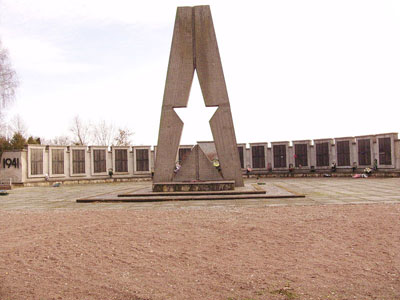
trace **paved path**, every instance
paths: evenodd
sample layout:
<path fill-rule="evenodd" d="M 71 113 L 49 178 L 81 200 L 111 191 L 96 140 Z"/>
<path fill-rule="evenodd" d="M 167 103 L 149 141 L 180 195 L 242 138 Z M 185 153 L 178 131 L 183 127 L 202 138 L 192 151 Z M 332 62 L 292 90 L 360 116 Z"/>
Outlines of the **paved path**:
<path fill-rule="evenodd" d="M 156 203 L 76 203 L 76 198 L 89 197 L 101 194 L 115 194 L 148 188 L 151 182 L 141 182 L 135 183 L 131 182 L 119 183 L 68 185 L 57 187 L 26 187 L 13 189 L 8 196 L 0 196 L 0 210 L 19 210 L 84 209 L 114 209 L 118 208 L 135 209 L 157 208 L 158 209 L 173 208 L 215 206 L 263 206 L 298 205 L 342 204 L 355 203 L 400 203 L 400 178 L 391 178 L 379 179 L 371 178 L 363 179 L 341 178 L 299 178 L 291 179 L 284 178 L 280 179 L 261 179 L 257 182 L 265 182 L 264 188 L 272 194 L 292 192 L 298 194 L 305 194 L 306 198 L 280 199 L 246 200 L 200 201 Z M 258 180 L 250 179 L 245 182 L 250 185 Z"/>

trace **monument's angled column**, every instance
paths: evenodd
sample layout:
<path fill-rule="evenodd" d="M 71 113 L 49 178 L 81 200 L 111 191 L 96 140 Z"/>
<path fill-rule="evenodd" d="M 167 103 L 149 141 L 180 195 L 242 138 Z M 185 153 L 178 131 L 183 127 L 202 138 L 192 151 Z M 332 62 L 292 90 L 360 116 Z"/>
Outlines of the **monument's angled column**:
<path fill-rule="evenodd" d="M 176 18 L 165 89 L 161 117 L 154 177 L 153 181 L 157 183 L 162 182 L 171 182 L 174 176 L 173 170 L 175 165 L 175 160 L 178 149 L 183 126 L 182 122 L 173 109 L 175 107 L 186 107 L 188 101 L 194 70 L 197 70 L 201 88 L 206 106 L 217 106 L 218 108 L 210 121 L 211 128 L 224 180 L 234 180 L 236 186 L 243 186 L 243 180 L 240 167 L 240 163 L 233 123 L 229 101 L 215 34 L 209 6 L 198 6 L 194 7 L 178 7 Z"/>
<path fill-rule="evenodd" d="M 192 7 L 178 7 L 176 17 L 166 81 L 161 116 L 154 175 L 153 182 L 168 182 L 172 181 L 174 167 L 183 127 L 183 123 L 173 108 L 176 107 L 186 107 L 187 105 L 194 73 L 192 11 Z"/>
<path fill-rule="evenodd" d="M 235 180 L 235 186 L 244 186 L 240 165 L 240 162 L 230 105 L 224 76 L 214 28 L 210 8 L 209 6 L 194 6 L 195 36 L 195 64 L 204 100 L 206 106 L 219 106 L 210 121 L 210 125 L 224 178 L 225 179 Z"/>

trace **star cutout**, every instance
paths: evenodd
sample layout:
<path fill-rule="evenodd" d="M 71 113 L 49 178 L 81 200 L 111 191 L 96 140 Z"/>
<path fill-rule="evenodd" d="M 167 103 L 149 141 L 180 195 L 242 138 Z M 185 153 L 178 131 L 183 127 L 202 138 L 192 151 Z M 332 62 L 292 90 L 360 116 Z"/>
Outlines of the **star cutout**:
<path fill-rule="evenodd" d="M 193 80 L 193 81 L 189 99 L 187 107 L 183 108 L 174 108 L 175 112 L 176 112 L 184 124 L 181 140 L 180 144 L 196 144 L 197 141 L 213 141 L 213 138 L 209 122 L 218 107 L 206 107 L 202 95 L 201 90 L 198 79 L 196 73 Z"/>

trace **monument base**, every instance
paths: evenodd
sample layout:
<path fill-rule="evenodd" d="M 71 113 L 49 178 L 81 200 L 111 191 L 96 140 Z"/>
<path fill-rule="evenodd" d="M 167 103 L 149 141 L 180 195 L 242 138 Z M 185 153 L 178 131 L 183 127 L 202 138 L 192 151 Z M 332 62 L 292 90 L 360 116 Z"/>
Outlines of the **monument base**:
<path fill-rule="evenodd" d="M 76 202 L 81 203 L 124 203 L 133 202 L 137 203 L 175 201 L 221 201 L 225 200 L 229 201 L 256 200 L 289 198 L 295 198 L 304 197 L 304 195 L 295 194 L 272 185 L 265 186 L 254 183 L 247 184 L 243 187 L 239 187 L 233 190 L 233 182 L 228 182 L 227 186 L 223 181 L 219 181 L 220 188 L 231 186 L 232 190 L 219 190 L 213 191 L 209 190 L 185 191 L 154 192 L 149 184 L 147 187 L 131 190 L 120 194 L 115 193 L 105 194 L 89 197 L 77 199 Z M 173 186 L 171 182 L 166 185 L 159 183 L 155 185 L 159 188 L 163 187 L 171 189 L 175 187 L 182 188 L 210 188 L 210 184 L 214 185 L 219 182 L 178 182 Z"/>
<path fill-rule="evenodd" d="M 194 181 L 192 182 L 169 182 L 153 183 L 152 188 L 153 192 L 181 192 L 202 191 L 220 191 L 235 190 L 235 181 Z"/>

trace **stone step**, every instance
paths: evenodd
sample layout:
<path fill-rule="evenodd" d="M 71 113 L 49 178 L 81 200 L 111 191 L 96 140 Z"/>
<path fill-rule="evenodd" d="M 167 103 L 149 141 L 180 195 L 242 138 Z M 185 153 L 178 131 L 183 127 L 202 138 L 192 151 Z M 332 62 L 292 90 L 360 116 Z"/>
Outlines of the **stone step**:
<path fill-rule="evenodd" d="M 138 197 L 159 196 L 189 196 L 210 195 L 226 195 L 257 194 L 266 194 L 265 190 L 240 191 L 234 191 L 229 190 L 225 191 L 209 191 L 187 192 L 163 192 L 141 193 L 129 193 L 119 194 L 118 197 Z"/>
<path fill-rule="evenodd" d="M 176 201 L 194 201 L 223 200 L 233 200 L 256 199 L 268 199 L 291 198 L 303 198 L 306 196 L 302 195 L 287 194 L 281 195 L 274 195 L 260 194 L 255 193 L 251 194 L 227 195 L 197 195 L 165 196 L 151 196 L 150 194 L 146 197 L 147 196 L 133 197 L 103 197 L 99 196 L 90 198 L 85 198 L 77 199 L 76 202 L 80 203 L 101 202 L 105 203 L 106 202 L 110 203 L 119 202 L 153 202 Z"/>

